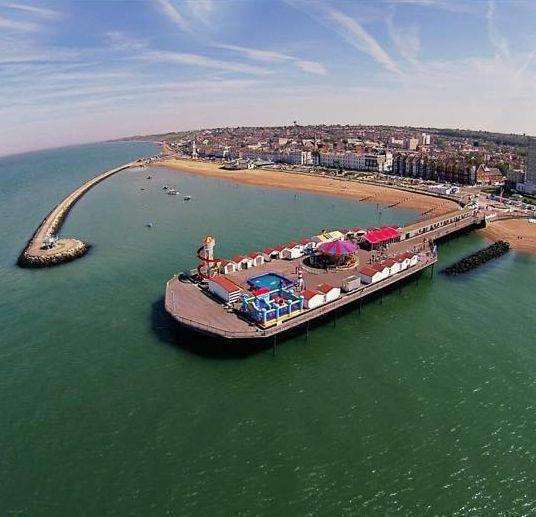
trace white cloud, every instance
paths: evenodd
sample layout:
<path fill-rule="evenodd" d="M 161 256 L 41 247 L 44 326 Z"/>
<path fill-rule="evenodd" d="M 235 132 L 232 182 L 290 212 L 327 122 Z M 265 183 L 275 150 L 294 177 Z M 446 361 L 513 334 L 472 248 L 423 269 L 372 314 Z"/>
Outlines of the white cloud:
<path fill-rule="evenodd" d="M 336 9 L 330 8 L 327 13 L 331 21 L 335 23 L 335 29 L 346 41 L 357 49 L 367 54 L 388 70 L 398 74 L 402 74 L 398 66 L 374 38 L 372 35 L 367 32 L 359 22 Z"/>
<path fill-rule="evenodd" d="M 298 68 L 305 72 L 318 75 L 326 75 L 327 71 L 324 65 L 320 63 L 313 61 L 301 60 L 297 60 L 296 64 Z"/>
<path fill-rule="evenodd" d="M 23 22 L 14 20 L 0 16 L 0 29 L 5 29 L 13 31 L 22 32 L 32 32 L 36 31 L 40 28 L 37 24 L 30 22 Z"/>
<path fill-rule="evenodd" d="M 111 45 L 113 49 L 120 51 L 138 51 L 148 47 L 147 42 L 130 36 L 120 31 L 111 31 L 106 34 L 107 38 Z"/>
<path fill-rule="evenodd" d="M 215 3 L 211 0 L 186 0 L 184 4 L 189 14 L 198 20 L 208 25 L 211 23 L 211 16 L 215 9 Z"/>
<path fill-rule="evenodd" d="M 247 57 L 255 60 L 269 62 L 274 62 L 288 60 L 293 60 L 294 58 L 290 56 L 277 52 L 273 51 L 257 49 L 246 47 L 234 45 L 218 44 L 214 46 L 218 48 L 234 51 L 243 54 Z"/>
<path fill-rule="evenodd" d="M 247 65 L 240 63 L 218 60 L 202 55 L 159 50 L 149 51 L 138 57 L 147 61 L 155 61 L 171 63 L 177 63 L 205 68 L 241 73 L 257 75 L 265 75 L 271 72 L 264 68 L 255 66 Z"/>
<path fill-rule="evenodd" d="M 309 16 L 319 23 L 335 32 L 354 48 L 368 55 L 387 70 L 401 76 L 403 74 L 397 64 L 369 32 L 355 19 L 328 4 L 318 2 L 299 0 L 286 0 L 287 4 L 301 11 Z"/>
<path fill-rule="evenodd" d="M 398 22 L 396 28 L 392 17 L 388 17 L 386 21 L 390 38 L 394 44 L 399 54 L 405 59 L 410 62 L 415 62 L 417 61 L 421 46 L 419 31 L 418 25 L 401 26 Z"/>
<path fill-rule="evenodd" d="M 162 13 L 173 23 L 179 26 L 183 30 L 188 31 L 192 30 L 189 23 L 175 5 L 169 0 L 155 0 Z"/>
<path fill-rule="evenodd" d="M 499 32 L 496 25 L 495 17 L 496 5 L 493 0 L 489 0 L 487 6 L 486 17 L 488 33 L 489 38 L 496 55 L 507 59 L 509 56 L 508 42 Z"/>
<path fill-rule="evenodd" d="M 248 58 L 254 60 L 271 63 L 288 61 L 289 62 L 293 62 L 298 69 L 304 72 L 319 75 L 325 75 L 327 71 L 324 65 L 315 61 L 303 60 L 293 56 L 274 51 L 233 45 L 219 44 L 214 46 L 218 48 L 234 51 L 244 55 Z"/>
<path fill-rule="evenodd" d="M 21 11 L 44 18 L 53 19 L 59 18 L 62 14 L 60 12 L 50 9 L 41 7 L 37 7 L 23 4 L 15 3 L 1 3 L 0 6 L 10 9 Z"/>

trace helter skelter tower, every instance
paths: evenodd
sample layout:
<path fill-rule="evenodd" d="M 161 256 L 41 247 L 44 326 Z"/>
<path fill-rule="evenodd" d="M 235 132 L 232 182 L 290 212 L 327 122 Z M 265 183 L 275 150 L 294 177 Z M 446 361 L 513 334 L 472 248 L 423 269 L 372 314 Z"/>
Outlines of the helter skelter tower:
<path fill-rule="evenodd" d="M 206 235 L 203 241 L 203 245 L 197 250 L 197 255 L 201 262 L 198 266 L 198 272 L 200 276 L 207 278 L 214 276 L 217 272 L 218 266 L 217 267 L 218 259 L 214 259 L 214 249 L 216 242 L 215 238 L 210 235 Z"/>

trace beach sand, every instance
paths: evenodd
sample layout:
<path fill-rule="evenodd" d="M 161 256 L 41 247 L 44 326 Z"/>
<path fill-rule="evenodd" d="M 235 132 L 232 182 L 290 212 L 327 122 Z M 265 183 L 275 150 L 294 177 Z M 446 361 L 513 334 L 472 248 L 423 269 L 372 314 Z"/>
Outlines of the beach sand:
<path fill-rule="evenodd" d="M 352 181 L 343 181 L 333 178 L 278 171 L 254 169 L 250 170 L 228 171 L 220 169 L 218 163 L 178 159 L 169 159 L 153 164 L 175 169 L 185 172 L 223 179 L 246 184 L 320 193 L 359 199 L 371 196 L 366 202 L 387 205 L 400 202 L 396 207 L 418 210 L 422 213 L 434 209 L 426 215 L 433 217 L 457 209 L 458 205 L 454 202 L 421 194 L 379 186 Z"/>
<path fill-rule="evenodd" d="M 352 181 L 343 181 L 328 177 L 323 177 L 278 171 L 254 169 L 250 170 L 228 171 L 220 169 L 218 163 L 180 159 L 167 159 L 152 165 L 175 169 L 183 172 L 213 177 L 246 184 L 312 192 L 358 199 L 373 196 L 363 202 L 387 205 L 399 202 L 398 207 L 417 210 L 422 214 L 427 211 L 426 217 L 434 217 L 458 208 L 457 204 L 448 200 L 406 191 Z M 489 240 L 508 240 L 514 249 L 526 252 L 536 253 L 536 224 L 532 224 L 525 220 L 508 220 L 493 222 L 485 229 L 477 231 Z"/>
<path fill-rule="evenodd" d="M 496 221 L 489 223 L 486 228 L 477 231 L 482 235 L 489 240 L 493 241 L 500 240 L 504 240 L 508 241 L 513 249 L 524 252 L 536 253 L 536 224 L 529 223 L 528 219 L 509 219 L 511 220 Z"/>

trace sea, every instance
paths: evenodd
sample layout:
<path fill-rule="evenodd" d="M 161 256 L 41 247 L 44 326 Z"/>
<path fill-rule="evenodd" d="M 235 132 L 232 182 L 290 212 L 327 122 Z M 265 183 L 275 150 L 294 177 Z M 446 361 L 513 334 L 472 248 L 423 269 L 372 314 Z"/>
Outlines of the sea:
<path fill-rule="evenodd" d="M 90 242 L 91 252 L 77 261 L 47 269 L 20 269 L 16 259 L 38 224 L 57 202 L 85 180 L 111 167 L 157 152 L 148 142 L 111 142 L 0 157 L 0 516 L 104 516 L 465 515 L 528 515 L 536 513 L 536 257 L 512 252 L 458 278 L 441 275 L 439 269 L 486 245 L 474 232 L 439 245 L 440 263 L 433 277 L 429 274 L 357 309 L 347 312 L 279 342 L 277 350 L 255 347 L 239 350 L 181 331 L 163 310 L 165 282 L 176 273 L 196 266 L 195 251 L 207 233 L 216 237 L 215 255 L 227 257 L 314 234 L 325 228 L 401 224 L 419 217 L 419 213 L 322 195 L 246 185 L 159 168 L 133 169 L 118 173 L 90 191 L 74 206 L 60 234 Z M 165 195 L 165 184 L 192 198 Z"/>

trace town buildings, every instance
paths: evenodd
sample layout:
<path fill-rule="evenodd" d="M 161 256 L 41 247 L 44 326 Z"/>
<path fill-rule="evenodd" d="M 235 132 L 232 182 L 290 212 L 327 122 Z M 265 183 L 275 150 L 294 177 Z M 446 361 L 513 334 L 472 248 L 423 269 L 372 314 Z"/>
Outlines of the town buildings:
<path fill-rule="evenodd" d="M 517 183 L 517 190 L 529 194 L 536 194 L 536 137 L 527 137 L 526 154 L 526 171 L 524 183 Z"/>
<path fill-rule="evenodd" d="M 507 171 L 523 169 L 524 165 L 523 137 L 519 135 L 504 135 L 475 131 L 385 126 L 347 125 L 316 125 L 302 126 L 296 123 L 289 126 L 216 128 L 182 132 L 164 136 L 168 149 L 180 156 L 219 160 L 232 163 L 235 168 L 247 168 L 250 163 L 292 167 L 310 167 L 332 169 L 338 174 L 344 174 L 348 172 L 381 173 L 433 181 L 470 185 L 479 182 L 493 184 L 502 180 L 496 170 L 506 175 Z M 533 163 L 536 171 L 536 143 L 530 139 L 528 163 Z M 536 182 L 535 171 L 525 185 Z"/>

